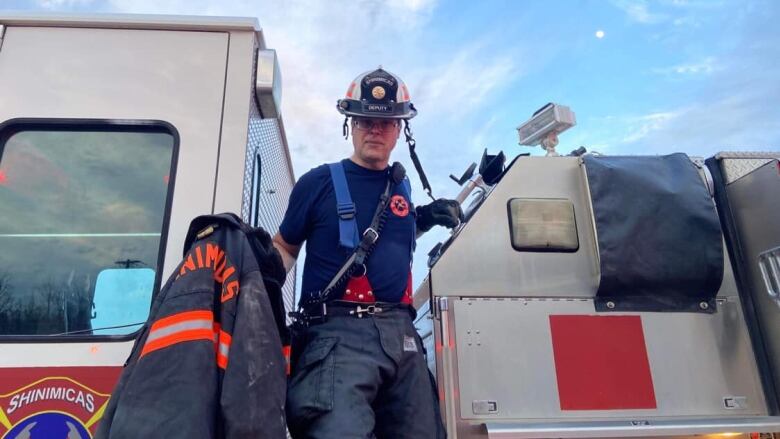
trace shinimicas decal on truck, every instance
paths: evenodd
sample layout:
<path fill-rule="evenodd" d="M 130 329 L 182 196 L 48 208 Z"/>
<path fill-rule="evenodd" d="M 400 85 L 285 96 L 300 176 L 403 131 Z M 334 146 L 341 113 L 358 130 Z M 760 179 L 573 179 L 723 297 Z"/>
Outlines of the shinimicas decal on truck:
<path fill-rule="evenodd" d="M 121 370 L 121 367 L 59 367 L 55 368 L 8 368 L 0 369 L 0 439 L 37 439 L 46 438 L 91 439 L 110 396 L 110 392 Z"/>

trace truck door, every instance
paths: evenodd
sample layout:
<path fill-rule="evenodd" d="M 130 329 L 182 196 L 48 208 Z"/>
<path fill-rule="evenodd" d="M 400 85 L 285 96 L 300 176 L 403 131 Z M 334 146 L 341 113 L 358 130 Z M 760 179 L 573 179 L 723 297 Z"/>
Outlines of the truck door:
<path fill-rule="evenodd" d="M 778 154 L 720 153 L 708 162 L 716 178 L 716 193 L 719 197 L 718 204 L 725 230 L 729 232 L 729 241 L 744 300 L 751 312 L 749 320 L 757 350 L 765 352 L 765 356 L 759 355 L 759 366 L 769 369 L 765 374 L 767 392 L 774 392 L 774 403 L 780 400 L 780 301 L 777 294 L 780 287 L 780 212 L 777 201 L 780 190 L 780 163 Z"/>
<path fill-rule="evenodd" d="M 196 215 L 212 212 L 213 207 L 229 38 L 226 32 L 133 29 L 90 23 L 77 24 L 5 25 L 0 17 L 0 138 L 0 384 L 0 437 L 91 437 L 141 324 L 147 316 L 152 296 L 179 261 L 188 223 Z"/>

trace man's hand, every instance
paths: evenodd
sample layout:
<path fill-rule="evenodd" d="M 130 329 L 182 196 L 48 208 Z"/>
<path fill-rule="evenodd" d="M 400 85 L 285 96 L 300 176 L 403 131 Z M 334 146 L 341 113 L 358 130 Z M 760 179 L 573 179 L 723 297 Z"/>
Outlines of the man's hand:
<path fill-rule="evenodd" d="M 454 228 L 465 219 L 459 203 L 455 200 L 443 199 L 438 199 L 427 205 L 416 207 L 417 218 L 416 223 L 418 232 L 426 232 L 431 229 L 434 225 L 440 225 L 449 228 Z"/>

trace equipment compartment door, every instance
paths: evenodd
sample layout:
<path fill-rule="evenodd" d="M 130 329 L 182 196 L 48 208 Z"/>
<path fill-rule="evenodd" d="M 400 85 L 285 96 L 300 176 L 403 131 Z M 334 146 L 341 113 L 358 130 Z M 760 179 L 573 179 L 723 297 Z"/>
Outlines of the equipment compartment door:
<path fill-rule="evenodd" d="M 662 313 L 595 313 L 592 299 L 483 299 L 453 300 L 460 417 L 465 420 L 522 420 L 649 419 L 688 417 L 732 417 L 766 415 L 764 400 L 740 306 L 737 301 L 724 301 L 716 314 Z"/>
<path fill-rule="evenodd" d="M 741 249 L 742 260 L 738 261 L 747 277 L 747 287 L 751 295 L 773 376 L 776 388 L 780 382 L 780 300 L 770 296 L 760 268 L 760 256 L 780 246 L 780 209 L 778 205 L 778 193 L 780 193 L 780 165 L 778 160 L 773 160 L 758 168 L 727 185 L 726 190 Z"/>

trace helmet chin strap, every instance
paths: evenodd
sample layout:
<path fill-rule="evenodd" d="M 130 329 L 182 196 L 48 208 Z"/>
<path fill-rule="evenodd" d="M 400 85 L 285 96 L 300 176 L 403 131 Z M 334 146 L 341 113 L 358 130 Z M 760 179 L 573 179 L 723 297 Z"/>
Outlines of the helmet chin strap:
<path fill-rule="evenodd" d="M 345 140 L 349 138 L 349 127 L 348 123 L 349 119 L 349 116 L 346 116 L 344 120 L 342 129 Z"/>
<path fill-rule="evenodd" d="M 412 132 L 409 123 L 408 119 L 404 119 L 404 131 L 405 139 L 409 147 L 410 155 L 415 168 L 418 174 L 424 189 L 430 198 L 435 201 L 435 198 L 433 197 L 431 188 L 415 150 L 416 142 L 413 138 Z"/>

